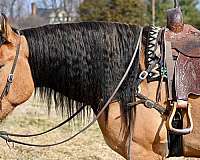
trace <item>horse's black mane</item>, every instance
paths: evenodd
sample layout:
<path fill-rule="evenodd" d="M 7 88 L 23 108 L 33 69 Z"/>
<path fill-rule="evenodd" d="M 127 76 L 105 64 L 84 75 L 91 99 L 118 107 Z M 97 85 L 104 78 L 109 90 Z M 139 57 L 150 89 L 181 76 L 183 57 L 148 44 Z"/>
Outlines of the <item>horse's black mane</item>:
<path fill-rule="evenodd" d="M 109 97 L 112 93 L 124 74 L 131 59 L 134 51 L 139 34 L 139 27 L 132 25 L 121 24 L 117 23 L 95 22 L 82 22 L 80 23 L 59 24 L 53 25 L 49 25 L 41 27 L 21 30 L 21 32 L 26 38 L 28 42 L 30 54 L 29 61 L 35 86 L 41 88 L 38 90 L 42 97 L 46 98 L 49 104 L 52 102 L 52 96 L 54 97 L 56 104 L 62 107 L 67 105 L 68 114 L 72 115 L 74 106 L 73 100 L 92 106 L 97 112 L 100 102 L 106 102 Z M 124 105 L 133 100 L 133 96 L 132 89 L 137 75 L 138 67 L 138 55 L 125 83 L 124 82 L 116 97 Z"/>

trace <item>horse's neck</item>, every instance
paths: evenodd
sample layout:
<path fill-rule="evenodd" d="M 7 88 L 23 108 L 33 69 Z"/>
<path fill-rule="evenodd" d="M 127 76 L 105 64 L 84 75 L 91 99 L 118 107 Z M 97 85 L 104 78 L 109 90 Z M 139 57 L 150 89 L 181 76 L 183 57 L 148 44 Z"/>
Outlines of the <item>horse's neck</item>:
<path fill-rule="evenodd" d="M 90 27 L 94 25 L 95 27 L 91 29 L 82 26 L 85 24 L 77 25 L 79 24 L 71 24 L 79 26 L 73 27 L 67 25 L 60 30 L 55 28 L 51 29 L 51 27 L 29 30 L 25 35 L 29 45 L 30 54 L 29 61 L 34 81 L 36 87 L 44 87 L 48 89 L 53 90 L 71 98 L 80 101 L 90 103 L 101 98 L 105 99 L 110 96 L 121 79 L 130 61 L 133 52 L 135 48 L 135 43 L 137 40 L 138 28 L 136 27 L 129 28 L 125 25 L 113 24 L 94 24 L 92 23 Z M 128 81 L 124 88 L 126 88 L 133 83 L 134 75 Z"/>

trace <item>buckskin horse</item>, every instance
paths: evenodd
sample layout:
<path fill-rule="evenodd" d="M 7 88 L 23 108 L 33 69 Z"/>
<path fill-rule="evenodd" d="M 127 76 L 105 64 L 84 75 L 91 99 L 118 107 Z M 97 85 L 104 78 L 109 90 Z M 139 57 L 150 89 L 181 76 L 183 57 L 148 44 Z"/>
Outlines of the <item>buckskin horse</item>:
<path fill-rule="evenodd" d="M 77 111 L 82 109 L 81 105 L 90 105 L 97 116 L 95 120 L 97 119 L 105 140 L 112 149 L 127 159 L 162 159 L 173 156 L 200 157 L 200 144 L 198 140 L 200 137 L 199 131 L 200 125 L 199 121 L 200 111 L 199 106 L 200 102 L 199 93 L 199 76 L 198 72 L 199 62 L 199 43 L 200 32 L 196 29 L 189 25 L 183 24 L 180 8 L 176 3 L 176 7 L 168 11 L 167 28 L 161 29 L 150 27 L 146 27 L 142 30 L 139 26 L 116 23 L 102 22 L 86 22 L 62 24 L 48 25 L 36 28 L 25 29 L 19 31 L 11 27 L 3 14 L 2 19 L 0 37 L 0 75 L 1 79 L 0 88 L 0 97 L 1 103 L 0 118 L 3 119 L 19 105 L 26 101 L 32 94 L 35 88 L 50 105 L 51 105 L 53 95 L 56 106 L 65 107 L 70 117 L 75 116 Z M 1 130 L 0 137 L 9 142 L 21 143 L 9 137 L 14 135 Z M 76 101 L 76 109 L 74 109 L 73 101 Z"/>

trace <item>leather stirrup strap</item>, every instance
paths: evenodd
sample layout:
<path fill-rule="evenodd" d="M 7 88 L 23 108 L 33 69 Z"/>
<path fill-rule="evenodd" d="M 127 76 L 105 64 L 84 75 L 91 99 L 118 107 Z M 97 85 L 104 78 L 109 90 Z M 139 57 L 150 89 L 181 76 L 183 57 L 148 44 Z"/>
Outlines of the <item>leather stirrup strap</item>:
<path fill-rule="evenodd" d="M 171 46 L 171 42 L 167 41 L 165 41 L 165 47 L 166 55 L 165 53 L 166 63 L 167 68 L 168 86 L 168 100 L 171 101 L 173 100 L 173 87 L 174 71 L 175 63 L 173 59 Z"/>

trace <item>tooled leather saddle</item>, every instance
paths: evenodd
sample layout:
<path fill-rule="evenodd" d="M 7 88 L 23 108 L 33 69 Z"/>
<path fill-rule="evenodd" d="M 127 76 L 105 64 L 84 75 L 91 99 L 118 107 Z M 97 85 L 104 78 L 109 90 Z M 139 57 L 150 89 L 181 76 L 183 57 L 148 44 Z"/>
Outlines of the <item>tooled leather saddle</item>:
<path fill-rule="evenodd" d="M 200 64 L 200 31 L 190 25 L 185 24 L 182 31 L 178 33 L 172 32 L 174 31 L 169 30 L 165 32 L 165 40 L 171 43 L 172 55 L 174 57 L 175 61 L 175 75 L 174 73 L 175 83 L 176 99 L 184 100 L 187 101 L 189 94 L 193 94 L 200 95 L 200 68 L 199 70 Z"/>
<path fill-rule="evenodd" d="M 172 59 L 172 63 L 167 62 L 171 58 L 166 58 L 167 68 L 170 74 L 168 76 L 168 84 L 169 98 L 171 93 L 175 92 L 175 94 L 171 100 L 174 101 L 173 106 L 167 121 L 167 128 L 169 131 L 169 141 L 172 143 L 169 143 L 169 155 L 172 156 L 177 156 L 177 155 L 181 156 L 183 152 L 182 143 L 182 135 L 191 133 L 193 129 L 193 123 L 191 111 L 191 106 L 188 102 L 188 96 L 191 94 L 200 95 L 200 68 L 199 70 L 200 64 L 200 31 L 192 26 L 187 24 L 183 24 L 182 30 L 180 32 L 176 32 L 172 29 L 167 30 L 164 35 L 165 39 L 166 57 L 170 56 L 169 53 L 171 54 Z M 186 110 L 187 122 L 187 126 L 185 129 L 183 126 L 183 119 L 184 115 L 183 110 Z M 170 64 L 174 64 L 172 66 L 168 65 Z M 169 90 L 171 86 L 171 91 Z M 172 89 L 174 86 L 174 90 Z M 180 110 L 177 108 L 181 108 Z"/>
<path fill-rule="evenodd" d="M 174 0 L 174 8 L 167 10 L 167 26 L 161 29 L 154 29 L 159 32 L 153 32 L 154 28 L 147 32 L 147 38 L 143 40 L 146 45 L 145 55 L 146 63 L 147 67 L 150 68 L 152 64 L 159 62 L 148 74 L 149 78 L 148 82 L 150 82 L 158 79 L 160 83 L 159 82 L 156 98 L 156 102 L 160 102 L 161 86 L 163 81 L 167 82 L 168 88 L 167 86 L 168 97 L 166 113 L 167 117 L 166 126 L 169 132 L 168 136 L 169 142 L 169 156 L 178 156 L 182 155 L 183 150 L 182 139 L 182 135 L 188 134 L 192 132 L 193 128 L 193 123 L 191 111 L 191 105 L 188 101 L 188 96 L 191 94 L 200 95 L 200 31 L 190 25 L 183 23 L 183 18 L 181 10 L 179 5 L 178 0 Z M 187 123 L 184 123 L 183 123 L 186 119 Z M 144 29 L 144 36 L 146 32 Z M 187 124 L 187 126 L 182 125 Z"/>

